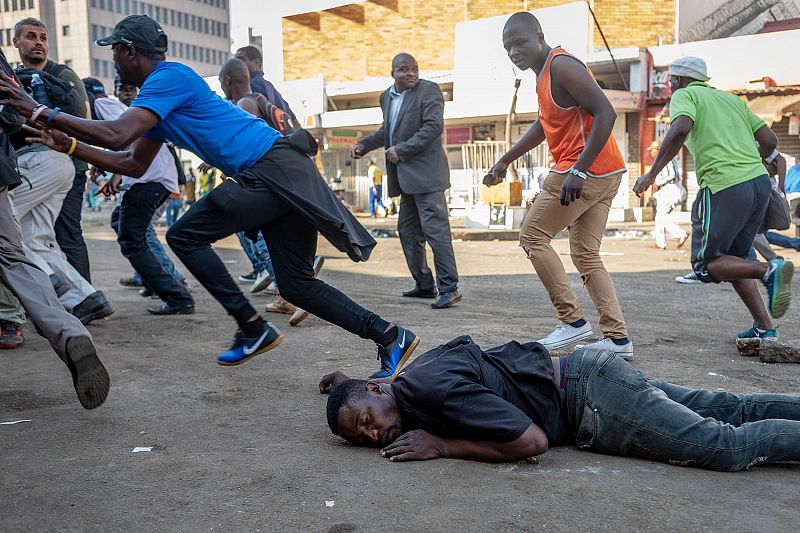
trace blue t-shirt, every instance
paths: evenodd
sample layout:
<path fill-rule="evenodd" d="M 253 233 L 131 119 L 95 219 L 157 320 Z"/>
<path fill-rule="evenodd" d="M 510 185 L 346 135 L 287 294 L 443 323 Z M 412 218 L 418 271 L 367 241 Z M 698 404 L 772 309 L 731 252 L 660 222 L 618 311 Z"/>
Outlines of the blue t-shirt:
<path fill-rule="evenodd" d="M 194 153 L 209 164 L 220 169 L 227 175 L 232 176 L 256 163 L 272 146 L 281 135 L 264 121 L 221 98 L 211 90 L 205 81 L 190 68 L 180 63 L 161 61 L 146 79 L 131 107 L 141 107 L 154 112 L 161 120 L 145 137 L 171 142 Z"/>
<path fill-rule="evenodd" d="M 800 163 L 799 163 L 789 168 L 786 174 L 785 181 L 785 193 L 800 193 Z"/>

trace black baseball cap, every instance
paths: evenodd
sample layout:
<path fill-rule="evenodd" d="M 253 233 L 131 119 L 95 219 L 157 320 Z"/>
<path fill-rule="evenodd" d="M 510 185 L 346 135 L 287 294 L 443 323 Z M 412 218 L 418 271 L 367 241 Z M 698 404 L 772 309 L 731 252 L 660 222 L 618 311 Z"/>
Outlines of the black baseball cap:
<path fill-rule="evenodd" d="M 92 77 L 87 77 L 82 79 L 85 88 L 87 92 L 93 95 L 105 95 L 106 93 L 105 88 L 103 84 L 99 79 Z"/>
<path fill-rule="evenodd" d="M 122 43 L 132 45 L 138 50 L 145 52 L 167 53 L 167 37 L 161 25 L 155 20 L 146 15 L 130 15 L 117 23 L 110 36 L 99 39 L 94 42 L 101 46 L 110 46 L 117 43 Z"/>

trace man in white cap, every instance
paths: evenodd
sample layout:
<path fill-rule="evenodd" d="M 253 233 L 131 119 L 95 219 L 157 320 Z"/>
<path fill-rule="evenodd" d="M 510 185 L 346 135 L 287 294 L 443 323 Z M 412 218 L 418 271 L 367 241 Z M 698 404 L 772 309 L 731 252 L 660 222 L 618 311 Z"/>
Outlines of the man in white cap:
<path fill-rule="evenodd" d="M 657 175 L 678 153 L 684 142 L 694 158 L 699 189 L 692 211 L 692 268 L 698 279 L 706 283 L 726 281 L 731 283 L 753 317 L 753 326 L 738 334 L 739 338 L 757 338 L 777 337 L 778 333 L 772 319 L 785 315 L 791 300 L 791 280 L 794 268 L 792 263 L 779 258 L 763 263 L 747 259 L 752 243 L 766 212 L 772 185 L 763 163 L 771 164 L 777 156 L 777 137 L 764 122 L 752 112 L 742 100 L 733 94 L 718 90 L 705 83 L 709 78 L 705 61 L 695 57 L 682 57 L 669 66 L 670 82 L 673 93 L 670 103 L 671 125 L 650 171 L 638 179 L 633 190 L 638 196 L 652 185 Z M 763 281 L 767 289 L 769 300 L 767 307 L 758 289 L 758 280 Z"/>

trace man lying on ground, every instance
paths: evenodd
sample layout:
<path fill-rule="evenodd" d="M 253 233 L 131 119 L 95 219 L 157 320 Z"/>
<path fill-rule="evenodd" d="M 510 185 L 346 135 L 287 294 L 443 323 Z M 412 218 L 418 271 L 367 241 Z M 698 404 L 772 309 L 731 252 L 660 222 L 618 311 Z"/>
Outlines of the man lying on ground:
<path fill-rule="evenodd" d="M 327 421 L 333 432 L 354 444 L 381 448 L 380 455 L 394 461 L 422 460 L 445 457 L 494 462 L 512 461 L 545 453 L 549 447 L 575 443 L 579 448 L 614 455 L 632 455 L 673 464 L 736 472 L 760 463 L 800 460 L 800 397 L 765 394 L 740 395 L 692 389 L 649 378 L 609 351 L 586 347 L 553 359 L 538 342 L 521 344 L 515 341 L 484 351 L 467 335 L 431 350 L 408 365 L 390 382 L 351 380 L 339 371 L 322 378 L 320 392 L 331 392 L 327 404 Z"/>

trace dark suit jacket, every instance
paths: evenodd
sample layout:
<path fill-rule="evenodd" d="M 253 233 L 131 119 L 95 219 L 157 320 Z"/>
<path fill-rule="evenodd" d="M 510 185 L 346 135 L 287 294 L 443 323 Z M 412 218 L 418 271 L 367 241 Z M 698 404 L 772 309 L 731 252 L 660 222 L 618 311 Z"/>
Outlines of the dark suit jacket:
<path fill-rule="evenodd" d="M 400 162 L 396 165 L 386 161 L 388 189 L 389 196 L 398 196 L 402 193 L 409 194 L 417 194 L 443 191 L 450 187 L 448 162 L 442 144 L 444 100 L 441 90 L 436 83 L 422 79 L 415 88 L 408 91 L 404 98 L 393 133 L 393 139 L 388 138 L 389 126 L 388 122 L 390 98 L 388 89 L 381 94 L 380 103 L 384 119 L 380 129 L 359 141 L 365 148 L 365 153 L 382 146 L 386 149 L 395 146 Z"/>

